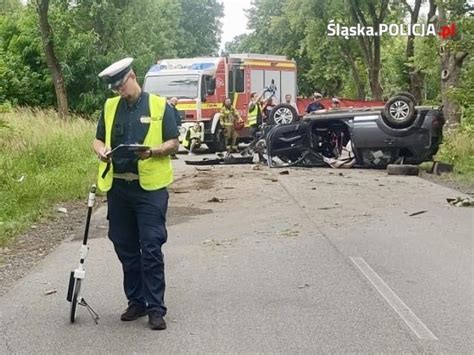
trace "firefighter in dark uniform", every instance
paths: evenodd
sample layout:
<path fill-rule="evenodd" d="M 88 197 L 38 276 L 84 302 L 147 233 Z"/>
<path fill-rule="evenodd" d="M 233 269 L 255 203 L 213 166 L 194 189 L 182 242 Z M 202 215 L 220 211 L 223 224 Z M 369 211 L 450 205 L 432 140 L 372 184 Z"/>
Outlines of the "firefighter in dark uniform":
<path fill-rule="evenodd" d="M 122 266 L 124 277 L 123 283 L 125 294 L 128 300 L 128 307 L 121 316 L 122 321 L 131 321 L 148 314 L 150 329 L 159 330 L 167 328 L 164 318 L 167 310 L 164 301 L 165 286 L 164 263 L 162 251 L 162 245 L 167 241 L 166 218 L 168 203 L 168 192 L 166 187 L 173 182 L 173 172 L 169 155 L 177 152 L 178 144 L 178 132 L 173 112 L 164 98 L 143 92 L 131 66 L 133 58 L 125 58 L 107 67 L 98 75 L 119 95 L 106 100 L 97 128 L 96 137 L 92 147 L 101 160 L 99 167 L 98 186 L 102 191 L 107 191 L 109 235 Z M 120 144 L 140 144 L 150 148 L 123 156 L 108 153 Z"/>

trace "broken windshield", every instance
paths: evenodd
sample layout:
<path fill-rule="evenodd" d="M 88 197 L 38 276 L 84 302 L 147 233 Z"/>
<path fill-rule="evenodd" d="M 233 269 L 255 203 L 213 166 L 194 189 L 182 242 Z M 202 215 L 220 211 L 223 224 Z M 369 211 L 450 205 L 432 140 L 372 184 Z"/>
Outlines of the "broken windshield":
<path fill-rule="evenodd" d="M 198 75 L 187 75 L 184 74 L 180 75 L 170 75 L 148 76 L 144 85 L 144 91 L 166 97 L 170 98 L 171 97 L 194 99 L 198 97 Z"/>

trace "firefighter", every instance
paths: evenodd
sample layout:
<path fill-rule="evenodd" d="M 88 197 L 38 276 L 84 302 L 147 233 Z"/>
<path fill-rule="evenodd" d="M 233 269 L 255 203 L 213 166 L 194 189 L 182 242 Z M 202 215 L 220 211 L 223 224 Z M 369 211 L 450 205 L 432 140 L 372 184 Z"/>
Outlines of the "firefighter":
<path fill-rule="evenodd" d="M 199 148 L 202 142 L 201 136 L 202 136 L 201 126 L 199 122 L 197 122 L 186 132 L 186 136 L 183 140 L 183 146 L 189 151 L 188 155 L 195 155 L 194 152 L 195 149 Z"/>
<path fill-rule="evenodd" d="M 227 151 L 228 153 L 237 152 L 237 140 L 238 134 L 236 130 L 236 125 L 239 125 L 243 123 L 243 121 L 238 111 L 232 106 L 230 98 L 226 98 L 220 111 L 220 121 L 221 125 L 224 129 Z"/>
<path fill-rule="evenodd" d="M 128 307 L 120 317 L 122 321 L 132 321 L 147 315 L 150 328 L 154 330 L 161 330 L 166 328 L 165 316 L 167 309 L 164 302 L 165 284 L 164 265 L 162 246 L 167 240 L 167 232 L 165 223 L 168 204 L 168 192 L 166 188 L 173 180 L 173 171 L 169 155 L 177 152 L 179 135 L 173 113 L 165 99 L 142 91 L 132 67 L 133 58 L 125 58 L 107 67 L 99 75 L 119 96 L 107 99 L 97 127 L 96 137 L 93 143 L 93 149 L 100 159 L 98 182 L 98 187 L 107 194 L 109 229 L 108 233 L 122 266 L 124 278 L 123 283 L 125 294 L 128 300 Z M 136 157 L 113 157 L 111 162 L 107 153 L 119 144 L 142 144 L 151 148 L 136 153 Z"/>

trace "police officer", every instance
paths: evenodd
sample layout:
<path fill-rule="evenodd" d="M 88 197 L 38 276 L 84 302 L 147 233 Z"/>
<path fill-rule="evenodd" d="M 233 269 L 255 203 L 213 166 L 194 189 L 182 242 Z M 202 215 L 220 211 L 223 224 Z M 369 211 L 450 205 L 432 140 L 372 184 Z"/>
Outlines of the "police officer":
<path fill-rule="evenodd" d="M 322 95 L 318 92 L 314 92 L 313 97 L 313 101 L 307 106 L 306 113 L 311 113 L 320 110 L 324 110 L 325 108 L 325 106 L 320 102 L 322 97 Z"/>
<path fill-rule="evenodd" d="M 107 191 L 109 235 L 123 268 L 125 294 L 128 300 L 128 307 L 121 316 L 121 321 L 132 321 L 148 314 L 150 329 L 159 330 L 167 328 L 164 318 L 167 310 L 164 302 L 165 284 L 164 266 L 162 246 L 167 241 L 166 216 L 168 201 L 168 192 L 166 188 L 173 180 L 173 173 L 169 155 L 176 153 L 178 146 L 178 132 L 173 113 L 165 99 L 142 91 L 132 67 L 133 58 L 125 58 L 107 67 L 98 75 L 119 95 L 106 100 L 101 117 L 98 123 L 93 149 L 101 160 L 99 167 L 98 186 L 102 191 Z M 111 156 L 107 153 L 120 144 L 137 144 L 150 147 L 131 156 Z"/>

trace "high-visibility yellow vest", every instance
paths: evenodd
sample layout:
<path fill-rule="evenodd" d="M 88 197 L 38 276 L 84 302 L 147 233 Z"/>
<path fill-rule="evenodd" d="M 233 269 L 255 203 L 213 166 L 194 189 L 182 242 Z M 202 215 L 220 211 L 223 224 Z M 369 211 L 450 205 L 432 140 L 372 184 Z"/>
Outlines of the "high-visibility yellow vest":
<path fill-rule="evenodd" d="M 201 131 L 195 131 L 193 127 L 191 127 L 187 132 L 184 139 L 183 140 L 182 145 L 188 149 L 190 149 L 187 147 L 190 147 L 190 141 L 194 138 L 201 139 Z"/>
<path fill-rule="evenodd" d="M 251 110 L 249 109 L 248 113 L 247 122 L 247 127 L 257 125 L 257 118 L 259 111 L 259 103 L 256 103 L 254 106 L 253 110 Z M 250 108 L 250 104 L 249 103 L 249 108 Z"/>
<path fill-rule="evenodd" d="M 142 188 L 149 191 L 159 189 L 167 186 L 173 182 L 173 170 L 169 156 L 160 156 L 138 161 L 139 183 Z M 149 99 L 150 117 L 151 115 L 150 125 L 146 136 L 144 140 L 143 145 L 154 147 L 161 145 L 163 141 L 162 134 L 162 126 L 166 103 L 166 99 L 150 94 Z M 106 101 L 104 109 L 105 133 L 106 133 L 105 142 L 105 146 L 111 147 L 111 133 L 120 97 L 117 96 Z M 111 164 L 110 169 L 104 178 L 102 176 L 108 164 L 104 162 L 100 162 L 99 166 L 98 183 L 99 190 L 106 191 L 111 189 L 113 181 L 113 163 Z"/>

